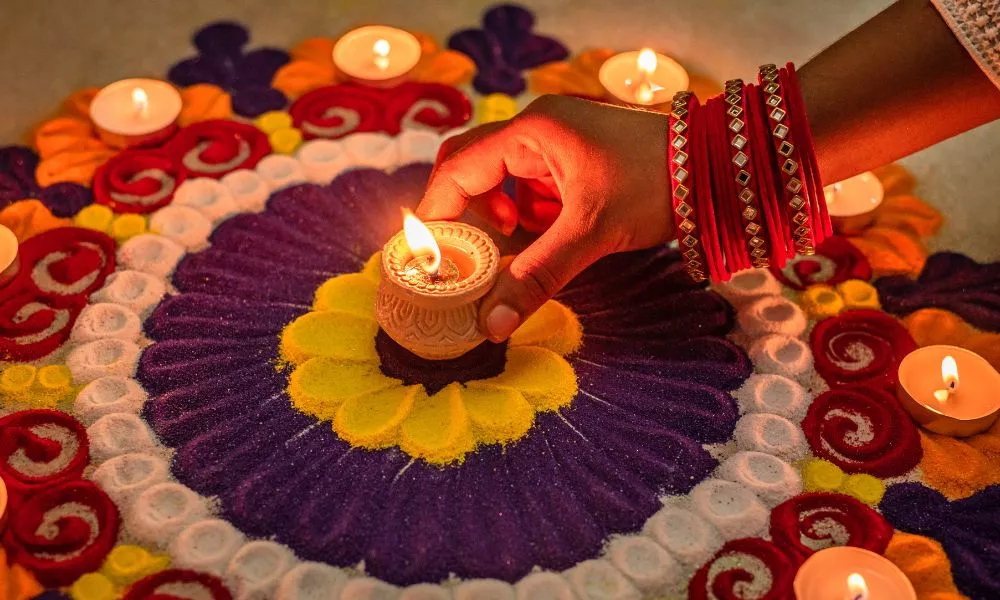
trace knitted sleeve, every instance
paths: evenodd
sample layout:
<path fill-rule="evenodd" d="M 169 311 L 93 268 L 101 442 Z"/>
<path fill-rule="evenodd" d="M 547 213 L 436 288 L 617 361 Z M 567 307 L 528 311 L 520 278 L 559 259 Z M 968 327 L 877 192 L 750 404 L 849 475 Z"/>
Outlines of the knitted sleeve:
<path fill-rule="evenodd" d="M 994 84 L 1000 87 L 1000 0 L 931 0 L 955 34 L 984 72 Z"/>

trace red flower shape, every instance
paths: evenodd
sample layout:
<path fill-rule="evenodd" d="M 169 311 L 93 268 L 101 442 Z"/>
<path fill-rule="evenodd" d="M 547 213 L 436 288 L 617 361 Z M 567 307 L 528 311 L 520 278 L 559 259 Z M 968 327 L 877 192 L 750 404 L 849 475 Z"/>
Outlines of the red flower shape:
<path fill-rule="evenodd" d="M 467 97 L 455 88 L 439 84 L 407 82 L 393 88 L 385 89 L 372 88 L 349 83 L 323 87 L 309 92 L 298 99 L 289 110 L 295 126 L 302 130 L 304 139 L 324 138 L 335 139 L 352 133 L 381 131 L 394 136 L 404 128 L 422 127 L 443 132 L 464 125 L 471 117 L 471 105 Z"/>
<path fill-rule="evenodd" d="M 175 191 L 185 177 L 177 161 L 164 152 L 156 150 L 125 150 L 105 163 L 96 171 L 92 185 L 95 201 L 108 206 L 117 213 L 150 213 L 168 204 L 172 199 Z"/>
<path fill-rule="evenodd" d="M 3 539 L 12 560 L 33 572 L 39 582 L 52 587 L 69 585 L 83 574 L 97 570 L 118 539 L 119 513 L 114 503 L 101 489 L 89 481 L 75 480 L 57 484 L 27 498 L 9 525 Z"/>
<path fill-rule="evenodd" d="M 254 126 L 234 121 L 224 120 L 206 120 L 182 128 L 162 149 L 179 164 L 180 174 L 185 177 L 203 177 L 220 178 L 230 172 L 240 169 L 251 169 L 263 158 L 272 152 L 266 135 Z"/>
<path fill-rule="evenodd" d="M 874 509 L 851 497 L 839 493 L 803 493 L 786 501 L 774 508 L 771 514 L 770 529 L 772 541 L 785 551 L 794 555 L 800 563 L 816 551 L 833 546 L 851 546 L 863 548 L 880 554 L 885 551 L 893 534 L 893 527 Z"/>
<path fill-rule="evenodd" d="M 59 411 L 43 409 L 16 412 L 0 419 L 0 474 L 10 493 L 11 507 L 15 507 L 30 495 L 55 484 L 80 478 L 89 461 L 89 446 L 86 431 L 81 423 L 67 414 Z"/>
<path fill-rule="evenodd" d="M 0 359 L 16 361 L 31 361 L 45 356 L 57 350 L 69 336 L 76 319 L 87 303 L 87 296 L 74 296 L 56 303 L 51 299 L 31 291 L 11 294 L 5 290 L 0 296 Z"/>
<path fill-rule="evenodd" d="M 690 600 L 706 600 L 711 597 L 720 600 L 739 600 L 744 598 L 739 588 L 748 585 L 759 586 L 770 580 L 770 588 L 766 591 L 754 596 L 757 600 L 786 600 L 793 597 L 792 584 L 797 565 L 774 543 L 758 538 L 745 538 L 727 542 L 717 554 L 697 571 L 689 583 L 688 592 Z M 713 567 L 719 560 L 732 561 L 742 557 L 746 559 L 730 566 L 724 566 L 715 573 Z M 756 572 L 749 570 L 743 565 L 761 564 L 768 572 Z"/>
<path fill-rule="evenodd" d="M 831 387 L 850 384 L 866 384 L 878 387 L 888 392 L 894 392 L 899 364 L 907 354 L 917 349 L 916 343 L 902 324 L 894 318 L 878 310 L 861 309 L 847 311 L 818 323 L 812 331 L 810 339 L 816 369 Z"/>
<path fill-rule="evenodd" d="M 122 600 L 183 600 L 177 596 L 167 591 L 160 591 L 166 586 L 200 587 L 213 600 L 231 600 L 232 596 L 225 584 L 218 578 L 207 573 L 178 569 L 168 569 L 146 577 L 131 585 L 123 596 Z"/>
<path fill-rule="evenodd" d="M 835 388 L 821 395 L 814 400 L 801 424 L 805 436 L 814 454 L 830 461 L 849 473 L 868 473 L 880 477 L 891 477 L 905 474 L 918 464 L 922 456 L 920 437 L 912 421 L 892 394 L 867 385 Z"/>
<path fill-rule="evenodd" d="M 870 280 L 872 276 L 872 269 L 865 255 L 844 237 L 833 236 L 826 239 L 817 249 L 814 256 L 798 256 L 787 263 L 783 268 L 771 267 L 772 273 L 785 285 L 797 290 L 805 290 L 809 285 L 820 284 L 834 285 L 850 279 Z"/>

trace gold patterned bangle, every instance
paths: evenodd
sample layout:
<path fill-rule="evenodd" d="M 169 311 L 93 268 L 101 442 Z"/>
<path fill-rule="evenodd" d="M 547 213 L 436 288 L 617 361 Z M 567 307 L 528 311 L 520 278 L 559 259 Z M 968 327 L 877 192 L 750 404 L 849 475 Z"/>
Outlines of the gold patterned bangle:
<path fill-rule="evenodd" d="M 760 268 L 769 266 L 768 245 L 764 236 L 758 236 L 763 230 L 761 218 L 762 214 L 758 196 L 754 190 L 752 173 L 750 167 L 752 163 L 748 138 L 750 134 L 745 121 L 745 103 L 743 94 L 744 82 L 738 78 L 726 82 L 725 89 L 726 114 L 730 117 L 726 127 L 735 180 L 739 188 L 738 197 L 743 206 L 741 213 L 745 223 L 744 231 L 753 266 Z"/>
<path fill-rule="evenodd" d="M 669 117 L 668 148 L 668 161 L 670 176 L 673 210 L 679 220 L 676 226 L 676 236 L 683 251 L 684 266 L 690 278 L 698 283 L 706 280 L 704 259 L 696 219 L 694 203 L 694 178 L 690 169 L 690 116 L 689 107 L 694 94 L 686 91 L 679 91 L 674 97 Z"/>
<path fill-rule="evenodd" d="M 787 113 L 779 79 L 778 67 L 772 63 L 760 66 L 758 79 L 764 94 L 765 110 L 772 129 L 772 142 L 780 163 L 780 171 L 787 204 L 787 213 L 797 253 L 810 256 L 816 252 L 811 235 L 811 222 L 808 203 L 802 195 L 804 186 L 799 174 L 799 162 L 795 160 L 798 151 L 790 138 L 790 129 L 786 121 Z"/>

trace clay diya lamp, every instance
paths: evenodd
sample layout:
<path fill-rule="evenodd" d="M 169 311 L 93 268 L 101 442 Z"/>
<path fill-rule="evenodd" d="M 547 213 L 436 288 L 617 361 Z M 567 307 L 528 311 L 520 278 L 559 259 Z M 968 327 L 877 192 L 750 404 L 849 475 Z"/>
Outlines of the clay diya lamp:
<path fill-rule="evenodd" d="M 500 258 L 498 249 L 489 236 L 481 230 L 463 223 L 437 221 L 424 224 L 411 214 L 405 214 L 404 230 L 393 237 L 383 248 L 381 260 L 381 278 L 376 301 L 376 318 L 383 331 L 401 346 L 420 357 L 432 360 L 444 360 L 456 358 L 470 351 L 486 339 L 477 326 L 480 301 L 493 285 L 498 274 Z"/>

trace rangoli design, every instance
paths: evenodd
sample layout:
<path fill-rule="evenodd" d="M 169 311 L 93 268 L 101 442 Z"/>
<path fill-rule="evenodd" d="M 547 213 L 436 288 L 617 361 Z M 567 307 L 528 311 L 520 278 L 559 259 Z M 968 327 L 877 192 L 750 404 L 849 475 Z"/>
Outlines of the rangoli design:
<path fill-rule="evenodd" d="M 313 38 L 286 50 L 252 47 L 248 30 L 233 21 L 209 24 L 193 36 L 197 55 L 180 60 L 164 75 L 181 88 L 180 128 L 158 147 L 118 149 L 101 142 L 87 111 L 95 90 L 77 92 L 35 132 L 33 147 L 0 147 L 0 222 L 18 237 L 20 268 L 0 289 L 0 474 L 9 496 L 0 544 L 0 597 L 16 599 L 305 598 L 790 598 L 796 569 L 815 551 L 847 544 L 883 554 L 905 571 L 922 599 L 996 598 L 997 492 L 1000 488 L 1000 427 L 960 440 L 916 428 L 894 395 L 898 362 L 918 346 L 946 343 L 967 347 L 1000 365 L 1000 268 L 948 252 L 928 257 L 922 241 L 940 226 L 940 216 L 912 194 L 913 180 L 897 165 L 878 171 L 888 197 L 877 219 L 865 229 L 836 237 L 779 271 L 749 270 L 712 290 L 689 281 L 676 250 L 665 247 L 609 256 L 582 273 L 503 344 L 486 343 L 458 359 L 431 362 L 413 355 L 380 331 L 374 315 L 381 246 L 400 228 L 400 209 L 417 205 L 441 143 L 471 123 L 510 113 L 525 89 L 602 98 L 595 74 L 608 51 L 572 54 L 519 6 L 489 9 L 480 28 L 458 31 L 444 46 L 421 33 L 422 60 L 397 88 L 377 89 L 349 81 L 329 58 L 335 39 Z M 543 232 L 561 207 L 537 189 L 522 212 L 522 228 Z M 517 245 L 493 232 L 502 254 L 515 254 Z M 488 99 L 469 101 L 469 84 Z"/>

